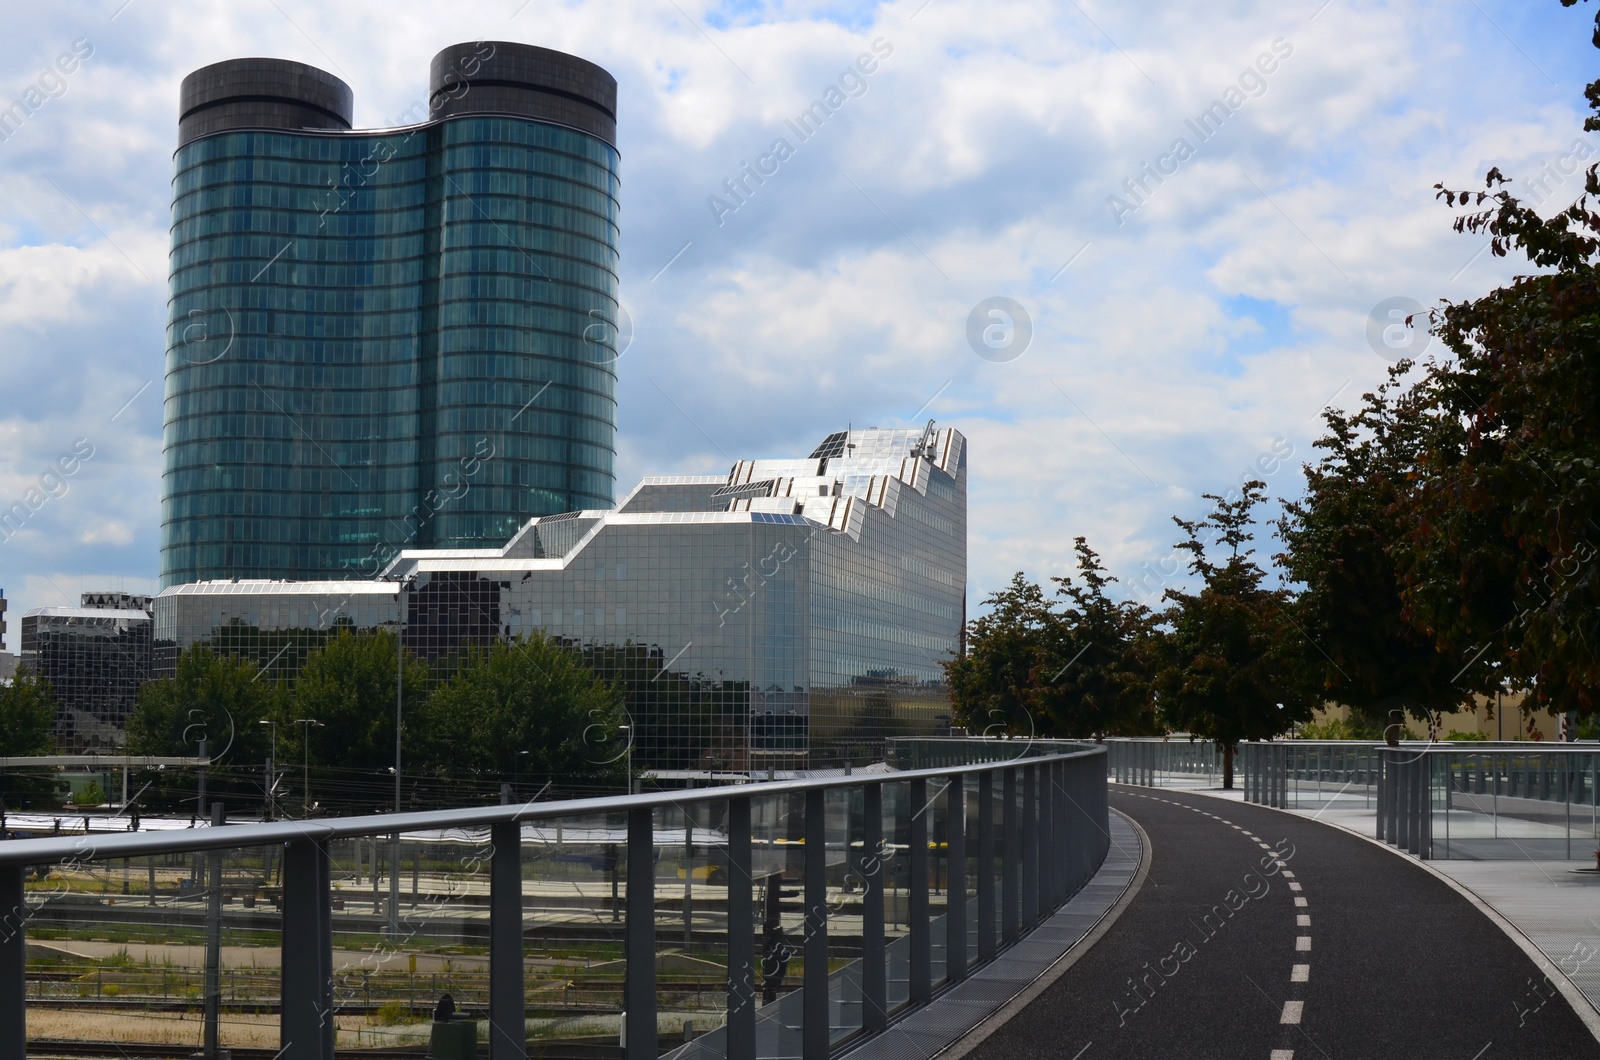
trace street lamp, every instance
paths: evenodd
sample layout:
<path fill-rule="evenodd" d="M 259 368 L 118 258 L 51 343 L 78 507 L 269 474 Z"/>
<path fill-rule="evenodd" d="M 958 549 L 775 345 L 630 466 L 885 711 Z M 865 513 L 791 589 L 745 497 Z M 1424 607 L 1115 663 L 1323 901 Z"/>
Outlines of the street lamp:
<path fill-rule="evenodd" d="M 304 718 L 294 720 L 293 724 L 304 726 L 302 734 L 303 760 L 303 818 L 309 819 L 309 732 L 311 727 L 322 728 L 325 724 L 314 719 Z"/>
<path fill-rule="evenodd" d="M 266 807 L 266 820 L 273 820 L 275 815 L 276 757 L 276 721 L 271 719 L 262 719 L 259 724 L 270 727 L 272 748 L 267 765 L 265 803 Z"/>
<path fill-rule="evenodd" d="M 397 672 L 397 692 L 395 708 L 394 812 L 400 814 L 402 799 L 402 748 L 403 662 L 404 658 L 403 633 L 407 613 L 408 593 L 415 579 L 414 575 L 400 581 L 396 594 L 397 607 L 395 621 Z M 390 897 L 388 915 L 388 930 L 391 938 L 398 936 L 400 834 L 396 831 L 391 838 L 390 877 Z"/>

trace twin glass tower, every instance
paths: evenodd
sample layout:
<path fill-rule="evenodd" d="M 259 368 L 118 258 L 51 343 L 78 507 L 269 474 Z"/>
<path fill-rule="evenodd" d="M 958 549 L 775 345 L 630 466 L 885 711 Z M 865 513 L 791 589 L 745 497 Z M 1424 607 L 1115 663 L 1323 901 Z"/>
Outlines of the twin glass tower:
<path fill-rule="evenodd" d="M 347 579 L 373 576 L 402 549 L 500 548 L 530 517 L 613 506 L 618 338 L 618 168 L 615 79 L 594 63 L 545 49 L 500 41 L 448 47 L 433 59 L 427 113 L 419 102 L 390 129 L 353 130 L 353 92 L 340 79 L 311 66 L 275 59 L 236 59 L 202 68 L 183 80 L 174 183 L 164 429 L 162 585 L 226 578 Z"/>

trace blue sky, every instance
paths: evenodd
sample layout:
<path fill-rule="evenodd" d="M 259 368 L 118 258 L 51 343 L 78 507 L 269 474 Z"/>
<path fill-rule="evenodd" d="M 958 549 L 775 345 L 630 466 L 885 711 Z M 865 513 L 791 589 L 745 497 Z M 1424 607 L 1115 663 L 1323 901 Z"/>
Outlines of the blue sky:
<path fill-rule="evenodd" d="M 1348 404 L 1379 382 L 1388 363 L 1366 343 L 1367 315 L 1387 297 L 1470 299 L 1507 280 L 1516 268 L 1455 233 L 1431 185 L 1475 186 L 1493 164 L 1515 177 L 1555 163 L 1581 139 L 1600 158 L 1600 134 L 1582 134 L 1582 85 L 1595 74 L 1591 5 L 1566 10 L 1555 0 L 1412 2 L 1027 3 L 914 0 L 876 5 L 653 2 L 399 4 L 244 0 L 224 5 L 111 0 L 12 11 L 0 44 L 0 107 L 40 86 L 55 91 L 0 148 L 0 503 L 37 489 L 53 495 L 0 548 L 0 580 L 13 609 L 74 602 L 82 589 L 151 590 L 158 569 L 162 378 L 170 179 L 179 81 L 194 67 L 244 54 L 286 57 L 330 69 L 354 87 L 358 125 L 385 125 L 425 94 L 428 58 L 456 40 L 511 39 L 570 51 L 607 66 L 619 79 L 623 193 L 622 289 L 637 335 L 621 362 L 619 494 L 644 473 L 721 473 L 735 458 L 803 452 L 844 424 L 893 427 L 934 418 L 971 438 L 971 596 L 974 604 L 1020 569 L 1039 579 L 1067 570 L 1073 535 L 1086 534 L 1130 592 L 1151 601 L 1176 580 L 1171 516 L 1203 513 L 1202 493 L 1225 491 L 1262 466 L 1274 500 L 1297 494 L 1326 403 Z M 973 306 L 996 295 L 1018 300 L 1034 323 L 1030 347 L 1012 361 L 980 359 L 966 338 Z M 787 126 L 876 42 L 889 52 L 859 90 L 802 144 Z M 784 136 L 794 153 L 738 210 L 717 212 L 722 184 Z M 80 41 L 93 51 L 63 86 L 41 82 L 45 68 Z M 1232 89 L 1240 102 L 1202 143 L 1189 124 Z M 68 477 L 49 470 L 75 447 L 93 450 Z M 1580 181 L 1569 176 L 1554 199 L 1570 200 Z M 1125 184 L 1145 176 L 1137 205 Z"/>

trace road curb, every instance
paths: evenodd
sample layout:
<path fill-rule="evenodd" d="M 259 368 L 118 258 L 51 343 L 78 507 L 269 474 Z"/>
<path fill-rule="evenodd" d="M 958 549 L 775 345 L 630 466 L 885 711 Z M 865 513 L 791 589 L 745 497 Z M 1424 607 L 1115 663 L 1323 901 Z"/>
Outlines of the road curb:
<path fill-rule="evenodd" d="M 1341 824 L 1305 816 L 1292 810 L 1244 802 L 1202 790 L 1149 787 L 1168 794 L 1183 793 L 1193 794 L 1236 805 L 1242 805 L 1282 813 L 1289 817 L 1341 831 L 1397 856 L 1441 881 L 1465 899 L 1492 922 L 1540 968 L 1568 1002 L 1570 1007 L 1596 1041 L 1600 1044 L 1600 1011 L 1564 972 L 1517 927 L 1472 889 L 1432 866 L 1429 862 L 1415 858 L 1408 853 Z M 1123 787 L 1144 786 L 1122 784 Z"/>
<path fill-rule="evenodd" d="M 1143 828 L 1129 815 L 1111 807 L 1110 812 L 1116 814 L 1130 825 L 1140 844 L 1140 859 L 1138 867 L 1119 897 L 1101 916 L 1094 926 L 1018 994 L 996 1011 L 981 1021 L 958 1040 L 934 1055 L 930 1060 L 959 1060 L 976 1048 L 1057 981 L 1106 934 L 1139 893 L 1148 874 L 1153 854 L 1152 844 Z"/>

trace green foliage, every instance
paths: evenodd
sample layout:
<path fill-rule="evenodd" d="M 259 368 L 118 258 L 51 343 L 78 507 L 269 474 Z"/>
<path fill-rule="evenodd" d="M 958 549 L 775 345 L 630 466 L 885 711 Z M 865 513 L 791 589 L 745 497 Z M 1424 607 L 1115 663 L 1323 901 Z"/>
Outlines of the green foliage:
<path fill-rule="evenodd" d="M 1358 717 L 1353 717 L 1349 720 L 1331 719 L 1321 722 L 1308 722 L 1300 726 L 1295 733 L 1296 738 L 1307 740 L 1350 740 L 1374 742 L 1384 740 L 1383 725 L 1366 721 Z"/>
<path fill-rule="evenodd" d="M 1480 732 L 1468 732 L 1456 730 L 1452 730 L 1442 738 L 1447 741 L 1467 742 L 1480 741 L 1488 741 L 1489 737 L 1485 734 Z"/>
<path fill-rule="evenodd" d="M 1099 557 L 1080 535 L 1074 543 L 1079 578 L 1052 577 L 1066 603 L 1044 630 L 1039 684 L 1032 699 L 1041 719 L 1041 735 L 1069 737 L 1138 736 L 1160 732 L 1149 687 L 1153 668 L 1152 617 L 1148 609 L 1134 601 L 1112 601 L 1104 590 L 1117 579 L 1108 575 Z"/>
<path fill-rule="evenodd" d="M 397 682 L 402 677 L 395 633 L 387 630 L 353 631 L 345 627 L 329 638 L 322 646 L 311 651 L 292 688 L 287 713 L 280 718 L 281 754 L 289 761 L 300 750 L 299 735 L 292 723 L 295 718 L 313 718 L 324 726 L 311 737 L 324 754 L 334 754 L 343 768 L 381 774 L 394 765 Z M 426 662 L 408 654 L 403 664 L 403 721 L 408 736 L 410 721 L 427 697 L 430 670 Z"/>
<path fill-rule="evenodd" d="M 0 756 L 14 757 L 52 754 L 54 747 L 54 729 L 58 706 L 49 684 L 24 667 L 19 669 L 10 685 L 0 687 Z"/>
<path fill-rule="evenodd" d="M 469 783 L 475 774 L 499 778 L 520 775 L 524 786 L 536 789 L 548 780 L 557 791 L 604 783 L 615 790 L 624 786 L 627 744 L 619 728 L 626 723 L 621 693 L 584 665 L 578 653 L 539 633 L 518 640 L 468 648 L 453 674 L 427 700 L 415 721 L 414 760 L 418 769 L 428 771 L 447 784 Z"/>
<path fill-rule="evenodd" d="M 1214 503 L 1212 514 L 1200 521 L 1173 519 L 1186 535 L 1176 547 L 1190 553 L 1190 570 L 1203 582 L 1197 594 L 1168 589 L 1166 596 L 1173 604 L 1163 616 L 1167 627 L 1155 682 L 1162 717 L 1170 727 L 1215 740 L 1224 750 L 1224 787 L 1231 787 L 1233 750 L 1239 740 L 1269 738 L 1308 718 L 1318 701 L 1317 684 L 1304 656 L 1308 649 L 1297 622 L 1290 593 L 1263 587 L 1264 574 L 1249 550 L 1251 512 L 1261 499 L 1265 483 L 1251 479 L 1235 499 L 1206 494 Z M 1224 550 L 1220 560 L 1212 560 L 1207 548 L 1220 542 Z"/>
<path fill-rule="evenodd" d="M 105 803 L 106 799 L 105 793 L 98 782 L 92 780 L 75 794 L 71 800 L 74 805 L 82 807 L 90 807 L 99 806 Z"/>
<path fill-rule="evenodd" d="M 969 624 L 966 654 L 944 665 L 952 692 L 955 719 L 974 735 L 1037 734 L 1030 708 L 1041 665 L 1040 654 L 1045 631 L 1056 619 L 1039 586 L 1030 582 L 1018 571 L 1007 588 L 994 593 L 982 601 L 990 610 Z"/>
<path fill-rule="evenodd" d="M 1058 603 L 1018 572 L 1008 587 L 985 600 L 991 611 L 970 623 L 967 654 L 946 665 L 958 722 L 977 735 L 1013 734 L 1044 737 L 1102 737 L 1108 735 L 1145 735 L 1159 731 L 1149 695 L 1152 619 L 1147 609 L 1134 602 L 1110 600 L 1105 588 L 1114 581 L 1083 537 L 1074 539 L 1078 577 L 1056 577 Z"/>
<path fill-rule="evenodd" d="M 238 808 L 261 803 L 260 770 L 269 746 L 267 730 L 259 723 L 280 708 L 282 686 L 261 675 L 253 663 L 217 654 L 202 643 L 182 651 L 176 662 L 174 676 L 143 684 L 126 724 L 127 749 L 134 755 L 190 757 L 200 755 L 203 740 L 205 753 L 213 763 L 208 772 L 208 797 Z M 146 772 L 140 779 L 142 806 L 195 811 L 195 776 L 185 771 Z"/>
<path fill-rule="evenodd" d="M 1517 253 L 1538 270 L 1475 300 L 1445 304 L 1433 314 L 1433 327 L 1451 356 L 1428 363 L 1415 393 L 1429 414 L 1453 428 L 1418 454 L 1403 519 L 1409 529 L 1396 547 L 1408 616 L 1469 670 L 1466 679 L 1482 690 L 1506 685 L 1527 690 L 1540 708 L 1589 712 L 1596 708 L 1594 688 L 1600 687 L 1600 568 L 1600 326 L 1600 285 L 1596 274 L 1600 221 L 1591 201 L 1600 194 L 1600 178 L 1591 166 L 1578 202 L 1546 219 L 1507 190 L 1510 181 L 1494 167 L 1479 191 L 1437 190 L 1448 206 L 1465 208 L 1454 221 L 1457 232 L 1488 237 L 1495 256 Z M 1600 84 L 1597 80 L 1585 90 L 1592 109 L 1584 128 L 1600 130 Z"/>
<path fill-rule="evenodd" d="M 1409 620 L 1402 595 L 1404 586 L 1392 549 L 1407 534 L 1411 517 L 1405 503 L 1418 457 L 1458 430 L 1429 411 L 1417 391 L 1401 392 L 1402 367 L 1352 414 L 1329 408 L 1323 412 L 1327 433 L 1314 444 L 1323 455 L 1305 469 L 1308 485 L 1302 499 L 1286 503 L 1277 531 L 1286 551 L 1276 558 L 1290 581 L 1302 584 L 1295 615 L 1307 640 L 1307 660 L 1319 681 L 1322 695 L 1367 716 L 1380 732 L 1392 709 L 1403 709 L 1420 718 L 1454 709 L 1467 694 L 1455 681 L 1463 667 L 1460 655 L 1441 652 L 1435 638 Z"/>
<path fill-rule="evenodd" d="M 134 755 L 169 756 L 197 756 L 201 740 L 206 741 L 206 755 L 220 764 L 261 762 L 267 746 L 267 735 L 258 723 L 272 712 L 278 689 L 274 683 L 260 679 L 255 664 L 218 654 L 200 643 L 180 653 L 173 676 L 142 685 L 126 726 L 128 749 Z"/>

